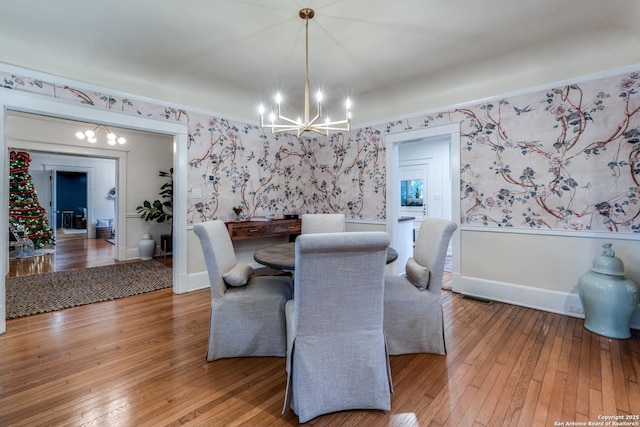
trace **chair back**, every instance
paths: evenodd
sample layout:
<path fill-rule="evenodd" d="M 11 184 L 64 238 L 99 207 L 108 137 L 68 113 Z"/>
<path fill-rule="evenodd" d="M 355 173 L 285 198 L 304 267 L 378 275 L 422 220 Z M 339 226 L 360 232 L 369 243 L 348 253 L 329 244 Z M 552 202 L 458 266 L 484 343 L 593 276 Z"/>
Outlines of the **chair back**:
<path fill-rule="evenodd" d="M 297 237 L 294 288 L 294 299 L 287 302 L 285 310 L 287 321 L 287 367 L 288 377 L 284 410 L 290 405 L 302 423 L 322 414 L 351 409 L 390 409 L 391 376 L 383 329 L 384 297 L 384 274 L 389 236 L 384 232 L 338 232 L 338 233 L 304 234 Z"/>
<path fill-rule="evenodd" d="M 453 222 L 445 219 L 427 217 L 423 219 L 422 223 L 417 235 L 414 248 L 413 257 L 420 265 L 428 267 L 431 273 L 429 288 L 429 292 L 439 294 L 441 289 L 444 271 L 444 265 L 450 240 L 453 233 L 458 226 Z"/>
<path fill-rule="evenodd" d="M 226 226 L 224 222 L 220 220 L 213 220 L 194 225 L 194 232 L 199 238 L 206 264 L 213 298 L 220 298 L 225 294 L 227 287 L 223 280 L 222 275 L 226 273 L 237 264 L 233 245 Z"/>
<path fill-rule="evenodd" d="M 312 334 L 383 327 L 383 294 L 386 251 L 389 244 L 389 235 L 384 232 L 344 232 L 302 235 L 296 239 L 296 260 L 294 284 L 294 300 L 297 316 L 297 334 Z"/>
<path fill-rule="evenodd" d="M 344 214 L 303 214 L 301 217 L 301 234 L 324 233 L 345 232 L 345 218 Z"/>

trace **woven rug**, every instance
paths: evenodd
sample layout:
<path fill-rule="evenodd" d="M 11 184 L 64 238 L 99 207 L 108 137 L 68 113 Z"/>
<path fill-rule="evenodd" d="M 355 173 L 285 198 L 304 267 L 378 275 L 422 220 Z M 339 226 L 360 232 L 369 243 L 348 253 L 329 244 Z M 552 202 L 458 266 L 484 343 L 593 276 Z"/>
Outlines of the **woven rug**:
<path fill-rule="evenodd" d="M 115 299 L 171 287 L 172 283 L 172 269 L 156 261 L 150 260 L 118 264 L 107 266 L 10 278 L 6 278 L 6 309 L 7 319 L 15 318 L 40 313 L 55 311 L 76 306 Z"/>

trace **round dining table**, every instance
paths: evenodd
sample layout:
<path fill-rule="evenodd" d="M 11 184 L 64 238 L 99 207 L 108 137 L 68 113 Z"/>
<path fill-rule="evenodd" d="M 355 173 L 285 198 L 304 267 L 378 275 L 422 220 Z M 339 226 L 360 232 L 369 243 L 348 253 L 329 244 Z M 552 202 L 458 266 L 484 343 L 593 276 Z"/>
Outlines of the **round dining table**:
<path fill-rule="evenodd" d="M 254 260 L 259 263 L 271 268 L 278 270 L 295 270 L 295 242 L 289 242 L 287 243 L 279 244 L 259 249 L 254 252 Z M 394 261 L 398 258 L 398 252 L 394 249 L 388 246 L 386 263 L 388 264 Z"/>

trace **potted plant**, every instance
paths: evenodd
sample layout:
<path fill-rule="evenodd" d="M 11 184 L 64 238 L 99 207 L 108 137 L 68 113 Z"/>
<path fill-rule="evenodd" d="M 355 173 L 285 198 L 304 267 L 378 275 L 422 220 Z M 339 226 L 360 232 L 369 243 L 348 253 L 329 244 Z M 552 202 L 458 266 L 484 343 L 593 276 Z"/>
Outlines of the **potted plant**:
<path fill-rule="evenodd" d="M 162 199 L 157 199 L 152 202 L 145 200 L 142 205 L 138 206 L 136 210 L 140 218 L 146 221 L 155 221 L 159 223 L 168 223 L 171 227 L 171 234 L 164 235 L 161 244 L 165 253 L 172 251 L 172 230 L 173 208 L 173 167 L 168 172 L 164 171 L 159 171 L 159 176 L 170 179 L 161 186 L 159 194 Z M 139 242 L 139 248 L 142 259 L 151 259 L 155 250 L 155 243 L 147 230 Z"/>

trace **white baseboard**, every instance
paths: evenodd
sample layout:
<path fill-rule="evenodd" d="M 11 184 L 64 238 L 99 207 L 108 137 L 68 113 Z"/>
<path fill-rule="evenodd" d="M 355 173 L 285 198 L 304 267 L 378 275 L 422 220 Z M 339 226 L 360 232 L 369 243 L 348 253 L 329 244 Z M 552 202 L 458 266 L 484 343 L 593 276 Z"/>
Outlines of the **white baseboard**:
<path fill-rule="evenodd" d="M 210 287 L 208 273 L 209 272 L 205 271 L 204 272 L 192 273 L 188 274 L 187 287 L 186 292 L 190 292 Z"/>
<path fill-rule="evenodd" d="M 577 293 L 570 293 L 530 287 L 508 283 L 493 281 L 465 276 L 460 276 L 459 282 L 460 288 L 459 292 L 463 294 L 540 310 L 584 319 L 584 310 Z M 640 330 L 640 307 L 636 307 L 631 323 L 631 328 Z"/>
<path fill-rule="evenodd" d="M 465 276 L 460 276 L 456 274 L 453 283 L 453 291 L 463 294 L 540 310 L 584 319 L 584 312 L 578 294 L 530 287 L 502 282 L 492 281 Z M 188 281 L 187 292 L 208 288 L 209 284 L 208 272 L 201 272 L 188 274 Z M 631 328 L 640 330 L 640 307 L 635 310 L 631 323 Z"/>

